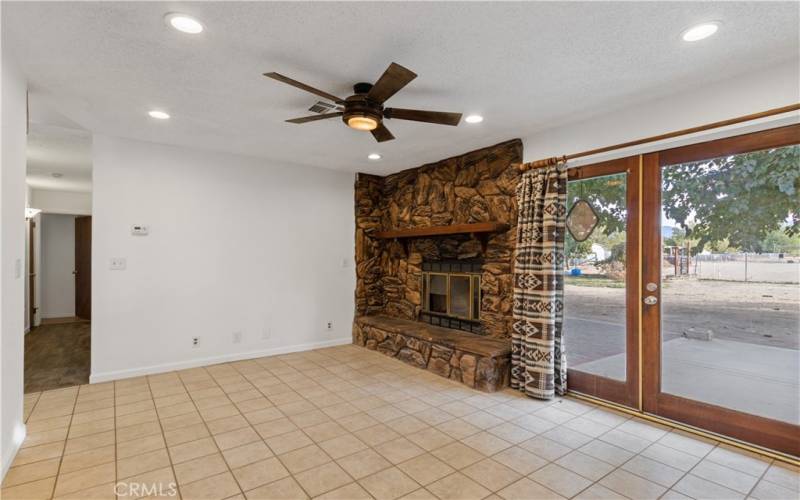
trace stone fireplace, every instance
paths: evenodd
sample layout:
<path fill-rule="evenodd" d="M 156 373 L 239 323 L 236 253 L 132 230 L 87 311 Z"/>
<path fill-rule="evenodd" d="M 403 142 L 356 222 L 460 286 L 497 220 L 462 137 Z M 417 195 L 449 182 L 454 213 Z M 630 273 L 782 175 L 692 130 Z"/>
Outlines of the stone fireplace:
<path fill-rule="evenodd" d="M 355 185 L 356 239 L 356 320 L 354 324 L 354 342 L 484 390 L 495 390 L 507 383 L 512 317 L 512 263 L 517 223 L 516 189 L 520 174 L 516 165 L 522 162 L 522 143 L 516 139 L 486 148 L 384 177 L 359 174 Z M 476 228 L 482 225 L 496 228 L 480 232 Z"/>

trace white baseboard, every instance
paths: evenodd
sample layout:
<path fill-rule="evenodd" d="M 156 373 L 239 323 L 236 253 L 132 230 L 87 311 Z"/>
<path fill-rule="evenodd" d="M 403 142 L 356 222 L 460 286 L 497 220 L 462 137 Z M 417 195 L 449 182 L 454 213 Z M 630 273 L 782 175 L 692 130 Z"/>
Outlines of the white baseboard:
<path fill-rule="evenodd" d="M 90 374 L 90 383 L 98 383 L 134 377 L 161 373 L 229 362 L 304 351 L 353 343 L 350 335 L 346 337 L 323 341 L 292 345 L 263 350 L 237 353 L 220 356 L 207 357 L 172 363 L 168 363 L 115 371 L 96 373 Z"/>
<path fill-rule="evenodd" d="M 25 426 L 21 424 L 21 428 L 22 436 L 8 436 L 7 439 L 11 442 L 10 446 L 4 446 L 2 457 L 2 464 L 0 464 L 0 482 L 4 481 L 5 476 L 14 460 L 24 441 L 26 436 L 26 430 Z"/>
<path fill-rule="evenodd" d="M 72 318 L 76 316 L 74 310 L 70 312 L 42 312 L 40 316 L 41 319 L 64 318 Z"/>

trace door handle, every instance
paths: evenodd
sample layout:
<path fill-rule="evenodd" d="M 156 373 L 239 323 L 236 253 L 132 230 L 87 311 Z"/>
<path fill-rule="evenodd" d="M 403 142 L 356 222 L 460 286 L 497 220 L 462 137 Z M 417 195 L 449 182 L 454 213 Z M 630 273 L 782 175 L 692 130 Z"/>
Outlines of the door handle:
<path fill-rule="evenodd" d="M 73 275 L 77 275 L 78 273 L 78 271 L 77 270 L 73 270 L 72 273 Z"/>
<path fill-rule="evenodd" d="M 654 305 L 658 302 L 658 298 L 654 295 L 650 295 L 645 297 L 643 301 L 647 305 Z"/>

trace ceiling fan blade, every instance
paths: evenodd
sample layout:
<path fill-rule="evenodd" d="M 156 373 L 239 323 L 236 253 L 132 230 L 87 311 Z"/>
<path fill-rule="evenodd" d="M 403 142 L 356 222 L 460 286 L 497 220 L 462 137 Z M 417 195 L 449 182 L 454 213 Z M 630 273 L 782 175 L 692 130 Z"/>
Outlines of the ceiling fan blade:
<path fill-rule="evenodd" d="M 378 127 L 372 130 L 371 132 L 377 142 L 383 142 L 394 139 L 394 137 L 390 131 L 381 123 Z"/>
<path fill-rule="evenodd" d="M 367 95 L 369 99 L 378 103 L 383 103 L 414 79 L 418 75 L 404 67 L 392 62 L 374 85 Z"/>
<path fill-rule="evenodd" d="M 458 113 L 441 112 L 421 110 L 416 110 L 396 108 L 386 108 L 384 111 L 384 117 L 392 119 L 398 119 L 416 121 L 455 126 L 459 124 L 462 114 Z"/>
<path fill-rule="evenodd" d="M 337 117 L 341 117 L 343 114 L 343 112 L 337 112 L 333 113 L 329 113 L 314 115 L 298 118 L 286 120 L 284 121 L 291 123 L 300 124 L 315 121 L 327 119 Z"/>
<path fill-rule="evenodd" d="M 316 95 L 332 101 L 336 103 L 343 103 L 342 99 L 333 95 L 300 82 L 275 72 L 268 73 L 262 75 L 301 89 Z"/>

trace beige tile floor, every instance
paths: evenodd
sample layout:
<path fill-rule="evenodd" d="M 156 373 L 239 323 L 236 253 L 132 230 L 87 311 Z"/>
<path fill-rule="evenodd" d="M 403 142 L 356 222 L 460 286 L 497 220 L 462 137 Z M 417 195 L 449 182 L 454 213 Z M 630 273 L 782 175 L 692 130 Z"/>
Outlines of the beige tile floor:
<path fill-rule="evenodd" d="M 543 403 L 509 391 L 487 395 L 352 345 L 331 348 L 26 395 L 25 408 L 28 436 L 2 486 L 2 498 L 130 498 L 161 495 L 185 498 L 290 499 L 296 498 L 355 499 L 427 499 L 648 498 L 797 499 L 800 486 L 798 471 L 782 464 L 568 398 Z"/>

